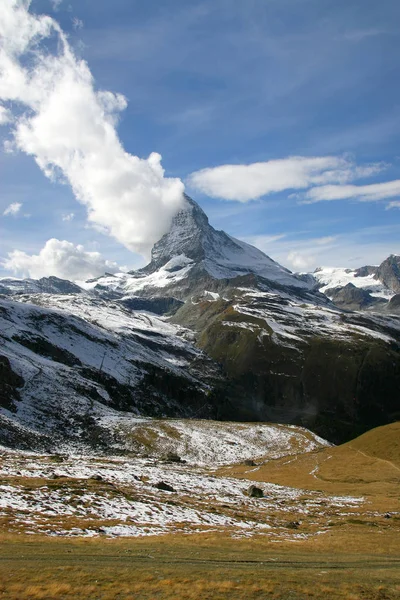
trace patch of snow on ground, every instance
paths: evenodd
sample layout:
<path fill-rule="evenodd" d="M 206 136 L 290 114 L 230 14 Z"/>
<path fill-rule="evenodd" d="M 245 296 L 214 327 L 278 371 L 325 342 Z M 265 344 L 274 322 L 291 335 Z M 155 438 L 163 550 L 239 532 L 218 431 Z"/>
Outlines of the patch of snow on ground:
<path fill-rule="evenodd" d="M 330 497 L 324 494 L 261 482 L 252 482 L 263 490 L 264 498 L 251 498 L 245 493 L 251 482 L 233 478 L 216 476 L 204 469 L 145 460 L 116 458 L 65 457 L 55 464 L 54 457 L 3 452 L 0 455 L 0 473 L 4 482 L 0 485 L 0 520 L 4 517 L 11 518 L 13 528 L 55 535 L 84 535 L 135 536 L 158 535 L 172 532 L 227 531 L 235 537 L 267 535 L 275 539 L 294 539 L 303 534 L 288 531 L 285 524 L 292 514 L 306 515 L 336 511 L 355 511 L 363 504 L 364 498 L 348 497 Z M 161 481 L 171 486 L 174 491 L 162 491 L 155 486 Z M 27 479 L 32 481 L 32 486 L 26 483 Z"/>

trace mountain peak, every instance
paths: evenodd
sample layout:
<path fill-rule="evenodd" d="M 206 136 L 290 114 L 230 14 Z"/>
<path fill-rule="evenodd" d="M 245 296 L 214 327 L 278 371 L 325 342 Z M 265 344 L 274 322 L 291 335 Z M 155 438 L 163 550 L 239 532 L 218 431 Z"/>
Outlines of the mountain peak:
<path fill-rule="evenodd" d="M 189 197 L 185 195 L 185 203 L 182 209 L 177 213 L 173 219 L 169 232 L 162 237 L 153 247 L 151 254 L 151 264 L 145 269 L 153 272 L 163 266 L 173 258 L 180 255 L 184 255 L 197 263 L 205 258 L 204 239 L 212 228 L 205 213 L 198 204 Z"/>
<path fill-rule="evenodd" d="M 198 265 L 200 264 L 208 274 L 217 279 L 231 278 L 251 273 L 280 284 L 298 287 L 310 287 L 305 283 L 297 278 L 287 269 L 277 263 L 258 249 L 240 240 L 234 238 L 222 231 L 218 231 L 210 225 L 207 215 L 195 201 L 185 195 L 185 205 L 173 219 L 170 230 L 154 245 L 151 256 L 151 262 L 141 272 L 147 274 L 154 273 L 178 257 L 182 257 Z"/>

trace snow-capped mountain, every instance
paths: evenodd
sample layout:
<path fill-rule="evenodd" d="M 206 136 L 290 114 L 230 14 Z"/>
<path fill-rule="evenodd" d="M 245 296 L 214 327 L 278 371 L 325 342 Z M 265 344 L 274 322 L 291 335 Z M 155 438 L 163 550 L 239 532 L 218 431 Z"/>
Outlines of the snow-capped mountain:
<path fill-rule="evenodd" d="M 185 207 L 175 218 L 170 231 L 154 246 L 150 265 L 136 272 L 109 275 L 78 284 L 51 277 L 37 281 L 4 279 L 0 283 L 0 442 L 31 448 L 69 443 L 122 452 L 133 446 L 128 444 L 130 423 L 140 415 L 215 418 L 228 420 L 284 422 L 305 425 L 331 441 L 344 441 L 369 428 L 398 418 L 400 379 L 400 317 L 340 310 L 317 287 L 332 280 L 346 282 L 336 274 L 319 272 L 310 277 L 295 276 L 260 251 L 211 227 L 204 212 L 189 198 Z M 361 281 L 375 274 L 344 275 Z"/>
<path fill-rule="evenodd" d="M 400 255 L 391 255 L 378 266 L 365 266 L 357 269 L 320 267 L 312 273 L 306 275 L 303 279 L 330 298 L 339 307 L 354 310 L 368 310 L 393 313 L 398 313 L 398 300 L 394 297 L 400 293 Z"/>
<path fill-rule="evenodd" d="M 87 282 L 80 282 L 81 286 L 88 290 L 95 290 L 101 293 L 107 290 L 122 295 L 172 295 L 185 300 L 197 287 L 197 283 L 200 279 L 200 291 L 205 278 L 211 281 L 218 287 L 218 280 L 230 279 L 251 274 L 267 280 L 273 285 L 287 286 L 307 290 L 309 285 L 254 247 L 213 228 L 203 210 L 187 196 L 185 205 L 174 218 L 169 232 L 162 237 L 153 247 L 150 263 L 144 268 L 134 272 L 109 275 Z"/>

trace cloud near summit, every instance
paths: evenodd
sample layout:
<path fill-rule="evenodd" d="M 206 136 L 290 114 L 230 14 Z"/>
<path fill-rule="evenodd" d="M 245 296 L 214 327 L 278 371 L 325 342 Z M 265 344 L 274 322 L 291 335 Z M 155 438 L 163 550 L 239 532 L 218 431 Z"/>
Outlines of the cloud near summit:
<path fill-rule="evenodd" d="M 116 130 L 119 113 L 126 108 L 127 102 L 122 95 L 96 89 L 94 80 L 86 62 L 76 57 L 57 21 L 48 16 L 39 16 L 29 12 L 30 0 L 2 0 L 0 8 L 0 98 L 6 106 L 1 113 L 5 122 L 5 110 L 13 112 L 12 140 L 7 146 L 30 154 L 47 177 L 69 183 L 78 201 L 85 205 L 89 222 L 105 233 L 113 237 L 129 249 L 147 255 L 152 245 L 168 230 L 171 220 L 182 204 L 184 187 L 180 179 L 164 177 L 160 154 L 152 153 L 146 160 L 129 153 L 122 146 Z M 46 46 L 46 42 L 59 49 L 52 53 Z M 21 105 L 25 111 L 20 115 Z"/>

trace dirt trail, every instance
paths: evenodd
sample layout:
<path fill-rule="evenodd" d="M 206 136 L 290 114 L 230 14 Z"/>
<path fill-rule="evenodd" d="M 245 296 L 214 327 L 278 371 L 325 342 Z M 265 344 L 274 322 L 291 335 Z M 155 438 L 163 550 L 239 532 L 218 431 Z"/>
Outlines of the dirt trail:
<path fill-rule="evenodd" d="M 349 445 L 349 449 L 350 448 L 365 457 L 365 458 L 374 459 L 388 464 L 398 471 L 400 471 L 400 468 L 397 466 L 392 462 L 388 460 L 379 458 L 378 457 L 367 454 L 360 450 L 353 447 L 354 446 Z"/>

